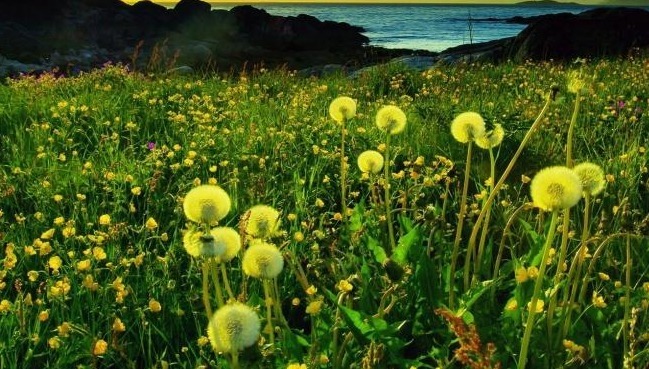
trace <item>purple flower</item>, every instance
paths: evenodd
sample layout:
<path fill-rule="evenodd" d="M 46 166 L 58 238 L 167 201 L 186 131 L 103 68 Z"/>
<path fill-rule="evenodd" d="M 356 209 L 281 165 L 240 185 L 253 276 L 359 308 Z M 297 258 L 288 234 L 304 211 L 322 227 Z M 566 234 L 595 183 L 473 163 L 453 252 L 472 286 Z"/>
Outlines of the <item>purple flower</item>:
<path fill-rule="evenodd" d="M 623 101 L 618 101 L 618 105 L 617 103 L 619 109 L 621 109 L 625 107 L 626 103 Z"/>
<path fill-rule="evenodd" d="M 147 145 L 147 149 L 149 149 L 151 151 L 155 149 L 155 144 L 156 146 L 155 142 L 148 142 Z"/>

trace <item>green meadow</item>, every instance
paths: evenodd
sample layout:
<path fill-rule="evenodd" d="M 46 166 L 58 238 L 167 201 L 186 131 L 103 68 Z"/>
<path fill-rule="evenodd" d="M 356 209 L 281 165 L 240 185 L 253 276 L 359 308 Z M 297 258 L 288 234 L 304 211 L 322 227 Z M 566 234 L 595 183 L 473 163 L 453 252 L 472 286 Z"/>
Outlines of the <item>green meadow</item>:
<path fill-rule="evenodd" d="M 117 65 L 68 78 L 47 74 L 4 80 L 0 86 L 0 369 L 35 368 L 646 368 L 649 364 L 649 153 L 649 58 L 637 56 L 624 59 L 584 61 L 575 63 L 473 64 L 443 66 L 423 72 L 392 65 L 378 67 L 355 78 L 337 75 L 309 79 L 291 71 L 258 69 L 244 74 L 180 76 L 130 71 Z M 204 198 L 196 220 L 188 215 L 187 193 L 203 184 L 224 190 L 231 203 L 222 216 L 212 216 L 224 203 Z M 213 226 L 233 228 L 241 249 L 230 261 L 203 251 L 215 242 L 210 233 Z M 276 251 L 271 274 L 244 265 L 245 253 L 262 243 Z M 553 166 L 567 167 L 550 180 L 548 193 L 561 200 L 549 204 L 530 195 L 538 172 Z M 402 111 L 407 119 L 404 131 L 392 134 L 377 127 L 377 114 L 385 105 Z M 572 184 L 573 166 L 586 162 L 598 165 L 602 175 L 590 178 L 604 189 L 592 192 L 583 182 Z M 476 112 L 485 120 L 484 133 L 467 124 L 463 143 L 451 131 L 451 123 L 463 112 Z M 212 319 L 212 314 L 232 306 L 244 309 L 256 322 Z M 358 156 L 369 149 L 379 153 L 384 165 L 360 170 Z M 276 212 L 255 230 L 255 205 L 271 206 Z M 477 146 L 479 136 L 492 137 L 498 124 L 505 136 L 490 149 Z M 330 104 L 341 95 L 353 99 L 355 113 L 348 107 L 330 115 Z M 569 205 L 562 198 L 570 193 L 577 195 Z M 268 266 L 264 253 L 255 268 Z M 392 116 L 388 128 L 400 120 Z"/>

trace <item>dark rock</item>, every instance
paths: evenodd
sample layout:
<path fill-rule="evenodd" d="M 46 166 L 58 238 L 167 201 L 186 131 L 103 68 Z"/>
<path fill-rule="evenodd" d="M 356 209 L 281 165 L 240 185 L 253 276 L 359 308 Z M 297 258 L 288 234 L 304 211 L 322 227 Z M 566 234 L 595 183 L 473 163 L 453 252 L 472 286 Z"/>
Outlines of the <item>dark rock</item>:
<path fill-rule="evenodd" d="M 208 16 L 211 10 L 211 6 L 209 3 L 199 0 L 182 0 L 177 3 L 173 9 L 174 16 L 176 17 L 177 21 L 182 22 L 189 19 L 200 17 L 204 17 Z"/>
<path fill-rule="evenodd" d="M 641 9 L 621 8 L 598 8 L 575 15 L 571 14 L 560 14 L 544 16 L 534 21 L 527 27 L 512 41 L 507 54 L 515 61 L 530 60 L 568 60 L 580 57 L 601 57 L 626 55 L 634 48 L 645 48 L 649 46 L 649 12 Z"/>

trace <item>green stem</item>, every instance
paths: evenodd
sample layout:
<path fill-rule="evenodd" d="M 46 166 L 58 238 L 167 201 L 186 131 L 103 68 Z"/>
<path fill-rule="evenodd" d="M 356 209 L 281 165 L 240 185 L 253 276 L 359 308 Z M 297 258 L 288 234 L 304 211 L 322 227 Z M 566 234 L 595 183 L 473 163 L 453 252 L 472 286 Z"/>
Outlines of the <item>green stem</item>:
<path fill-rule="evenodd" d="M 396 244 L 392 222 L 391 207 L 390 182 L 390 138 L 391 136 L 388 132 L 386 135 L 386 146 L 385 150 L 384 171 L 384 176 L 385 184 L 384 182 L 385 203 L 386 221 L 388 230 L 389 238 L 389 248 L 386 254 L 391 255 L 392 251 L 396 248 Z"/>
<path fill-rule="evenodd" d="M 478 217 L 474 225 L 469 241 L 467 254 L 470 254 L 475 247 L 478 232 L 487 212 L 485 209 L 491 206 L 497 195 L 513 168 L 517 160 L 530 139 L 538 129 L 543 119 L 546 114 L 553 99 L 553 95 L 551 92 L 547 98 L 544 106 L 534 122 L 521 142 L 516 152 L 507 167 L 494 187 Z"/>
<path fill-rule="evenodd" d="M 574 129 L 579 114 L 580 104 L 580 92 L 576 92 L 575 103 L 569 127 L 567 140 L 566 155 L 566 166 L 571 169 L 574 166 L 572 154 L 573 149 L 573 145 Z"/>
<path fill-rule="evenodd" d="M 212 318 L 212 309 L 210 301 L 209 292 L 209 265 L 208 260 L 203 259 L 202 262 L 202 295 L 203 303 L 205 308 L 208 321 Z"/>
<path fill-rule="evenodd" d="M 219 278 L 217 268 L 214 264 L 213 266 L 214 261 L 211 258 L 209 262 L 209 267 L 215 290 L 217 302 L 217 307 L 221 307 L 225 305 L 223 295 Z"/>
<path fill-rule="evenodd" d="M 268 331 L 269 337 L 269 341 L 271 345 L 274 345 L 274 328 L 272 322 L 272 305 L 276 302 L 273 301 L 270 283 L 270 279 L 263 279 L 263 286 L 265 301 L 267 320 L 266 330 Z"/>
<path fill-rule="evenodd" d="M 346 171 L 345 150 L 346 130 L 345 123 L 345 119 L 343 119 L 341 125 L 342 125 L 341 142 L 341 158 L 340 162 L 341 180 L 341 205 L 342 209 L 343 229 L 346 229 L 347 223 L 347 214 L 346 191 Z"/>
<path fill-rule="evenodd" d="M 587 241 L 589 237 L 590 200 L 590 196 L 587 192 L 584 197 L 585 202 L 584 215 L 584 221 L 580 245 L 570 269 L 566 288 L 570 288 L 570 295 L 568 298 L 567 291 L 564 294 L 563 305 L 565 310 L 562 333 L 558 340 L 560 340 L 567 335 L 571 324 L 571 316 L 576 295 L 578 289 L 581 272 L 587 249 Z"/>
<path fill-rule="evenodd" d="M 481 237 L 479 243 L 477 256 L 476 261 L 474 268 L 474 273 L 473 280 L 478 281 L 480 276 L 479 275 L 481 268 L 484 249 L 485 244 L 489 226 L 491 213 L 490 209 L 488 209 L 485 218 L 482 228 Z M 495 158 L 493 154 L 493 149 L 489 147 L 490 161 L 490 165 L 491 173 L 490 182 L 488 188 L 489 192 L 493 191 L 493 187 L 495 179 Z M 483 202 L 483 208 L 485 205 Z"/>
<path fill-rule="evenodd" d="M 571 212 L 569 208 L 563 210 L 563 217 L 561 237 L 561 242 L 559 256 L 555 273 L 553 280 L 553 284 L 554 288 L 558 288 L 563 275 L 563 266 L 565 262 L 567 253 L 567 247 L 569 239 L 570 211 Z M 547 317 L 548 315 L 547 323 L 548 339 L 551 343 L 553 334 L 552 329 L 553 317 L 557 302 L 557 294 L 555 290 L 550 296 L 550 300 L 548 306 Z"/>
<path fill-rule="evenodd" d="M 342 305 L 345 294 L 341 291 L 337 301 L 336 312 L 334 322 L 332 342 L 332 355 L 334 359 L 333 368 L 338 369 L 340 368 L 340 363 L 338 358 L 342 359 L 342 356 L 338 354 L 340 348 L 338 343 L 339 339 L 339 334 L 341 317 L 340 306 Z"/>
<path fill-rule="evenodd" d="M 624 309 L 623 332 L 624 351 L 623 360 L 628 368 L 633 368 L 633 355 L 629 355 L 629 325 L 630 303 L 631 281 L 632 255 L 631 257 L 631 239 L 627 235 L 626 242 L 626 257 L 627 261 L 625 266 L 626 270 L 626 275 L 625 298 Z"/>
<path fill-rule="evenodd" d="M 559 286 L 563 274 L 563 266 L 565 262 L 567 254 L 567 249 L 569 238 L 570 214 L 570 208 L 564 210 L 563 216 L 562 235 L 560 250 L 555 274 L 553 282 L 554 286 Z M 577 90 L 574 107 L 568 131 L 566 149 L 566 167 L 571 168 L 574 166 L 573 159 L 573 144 L 574 132 L 578 116 L 580 105 L 580 96 Z M 553 317 L 557 302 L 557 293 L 553 293 L 550 298 L 550 301 L 548 307 L 548 317 L 547 322 L 548 336 L 551 343 L 552 341 L 552 327 Z M 567 291 L 563 293 L 566 295 Z"/>
<path fill-rule="evenodd" d="M 234 300 L 235 298 L 229 282 L 229 278 L 228 277 L 226 268 L 224 264 L 220 262 L 220 268 L 221 274 L 224 284 L 226 291 L 230 300 Z"/>
<path fill-rule="evenodd" d="M 231 360 L 232 365 L 232 369 L 240 369 L 238 354 L 238 351 L 234 350 L 236 351 L 231 352 L 232 362 Z"/>
<path fill-rule="evenodd" d="M 533 293 L 527 320 L 519 358 L 518 369 L 524 369 L 526 365 L 529 345 L 534 324 L 534 318 L 536 314 L 536 307 L 540 296 L 550 250 L 556 230 L 556 225 L 558 217 L 558 210 L 553 211 L 546 241 L 543 247 L 543 254 L 539 271 L 539 273 L 536 279 Z"/>
<path fill-rule="evenodd" d="M 472 155 L 473 141 L 469 141 L 467 149 L 467 157 L 465 165 L 465 172 L 462 193 L 460 203 L 460 211 L 458 217 L 458 225 L 457 225 L 451 261 L 451 281 L 455 280 L 454 279 L 455 272 L 460 243 L 461 242 L 464 219 L 466 215 L 466 206 L 468 191 L 468 187 L 470 179 L 471 161 Z M 470 263 L 472 250 L 467 250 L 464 267 L 464 277 L 465 289 L 468 289 Z M 453 310 L 453 305 L 450 298 L 449 301 L 449 307 Z M 455 283 L 451 283 L 452 287 Z M 451 288 L 451 292 L 455 289 Z"/>

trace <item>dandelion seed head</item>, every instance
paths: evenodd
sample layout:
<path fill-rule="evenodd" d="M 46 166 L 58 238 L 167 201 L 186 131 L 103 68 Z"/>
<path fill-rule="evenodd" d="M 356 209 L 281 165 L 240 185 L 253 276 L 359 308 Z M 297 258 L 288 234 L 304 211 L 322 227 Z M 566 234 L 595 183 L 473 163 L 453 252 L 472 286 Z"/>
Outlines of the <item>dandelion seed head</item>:
<path fill-rule="evenodd" d="M 581 181 L 577 174 L 572 170 L 566 167 L 560 166 L 544 168 L 536 174 L 532 180 L 530 188 L 531 190 L 531 196 L 535 206 L 547 211 L 559 210 L 569 208 L 577 204 L 582 196 L 582 186 Z"/>
<path fill-rule="evenodd" d="M 214 185 L 200 185 L 189 191 L 185 197 L 183 204 L 184 212 L 187 218 L 192 221 L 198 223 L 203 223 L 213 225 L 223 218 L 229 213 L 231 205 L 231 201 L 227 193 L 221 187 Z"/>
<path fill-rule="evenodd" d="M 256 278 L 271 279 L 276 277 L 283 270 L 284 261 L 281 253 L 277 247 L 269 243 L 259 240 L 255 240 L 244 254 L 242 262 L 244 273 L 252 277 Z"/>
<path fill-rule="evenodd" d="M 215 312 L 209 322 L 207 331 L 209 339 L 214 349 L 218 352 L 227 352 L 231 353 L 240 351 L 245 348 L 251 346 L 257 342 L 260 332 L 260 319 L 253 309 L 244 304 L 238 303 L 234 303 L 223 306 Z"/>
<path fill-rule="evenodd" d="M 588 194 L 594 196 L 600 193 L 604 189 L 606 182 L 604 171 L 599 165 L 589 162 L 585 162 L 575 166 L 573 169 L 580 179 L 582 184 L 584 194 Z"/>
<path fill-rule="evenodd" d="M 376 118 L 376 125 L 379 129 L 392 135 L 397 134 L 403 131 L 406 126 L 407 118 L 405 114 L 399 107 L 392 105 L 382 107 L 377 113 Z"/>
<path fill-rule="evenodd" d="M 375 174 L 379 173 L 382 169 L 384 164 L 384 158 L 382 154 L 377 151 L 371 150 L 367 150 L 359 155 L 357 161 L 359 169 L 364 173 L 370 173 Z"/>
<path fill-rule="evenodd" d="M 467 143 L 485 135 L 486 130 L 484 121 L 480 114 L 473 112 L 465 112 L 458 115 L 451 123 L 451 134 L 459 143 Z"/>
<path fill-rule="evenodd" d="M 356 116 L 356 102 L 351 97 L 342 96 L 333 100 L 330 104 L 329 109 L 329 113 L 332 119 L 337 122 L 341 123 L 352 118 Z"/>
<path fill-rule="evenodd" d="M 280 215 L 278 211 L 271 206 L 263 205 L 256 205 L 249 209 L 246 227 L 246 233 L 255 238 L 259 238 L 263 239 L 271 237 L 277 234 L 280 223 L 279 219 Z"/>

